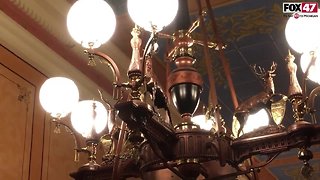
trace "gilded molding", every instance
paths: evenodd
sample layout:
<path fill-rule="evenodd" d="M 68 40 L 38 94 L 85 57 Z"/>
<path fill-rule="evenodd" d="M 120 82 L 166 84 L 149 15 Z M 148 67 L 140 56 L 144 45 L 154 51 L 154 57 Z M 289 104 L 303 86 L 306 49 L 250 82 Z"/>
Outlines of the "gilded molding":
<path fill-rule="evenodd" d="M 17 85 L 18 90 L 19 88 L 19 94 L 17 98 L 20 102 L 23 102 L 28 105 L 30 101 L 30 96 L 31 92 L 27 87 L 19 85 L 18 83 Z"/>

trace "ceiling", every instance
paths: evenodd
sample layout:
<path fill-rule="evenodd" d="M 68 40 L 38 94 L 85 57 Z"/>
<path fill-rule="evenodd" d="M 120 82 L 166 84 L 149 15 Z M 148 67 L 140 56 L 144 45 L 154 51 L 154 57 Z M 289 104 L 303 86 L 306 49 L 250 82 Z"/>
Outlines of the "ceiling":
<path fill-rule="evenodd" d="M 112 73 L 106 67 L 100 66 L 93 68 L 87 66 L 87 58 L 82 52 L 82 48 L 71 39 L 66 28 L 66 15 L 70 7 L 75 0 L 35 0 L 31 1 L 25 0 L 0 0 L 0 43 L 5 46 L 49 77 L 60 75 L 68 76 L 75 80 L 80 86 L 82 98 L 91 98 L 98 87 L 104 90 L 107 97 L 111 98 L 112 86 Z M 274 60 L 278 65 L 274 80 L 277 93 L 287 94 L 289 78 L 286 68 L 285 58 L 288 53 L 288 47 L 284 34 L 284 29 L 287 18 L 282 15 L 282 0 L 231 0 L 216 0 L 211 2 L 214 7 L 214 11 L 220 34 L 227 47 L 224 52 L 230 65 L 231 74 L 238 100 L 240 102 L 263 90 L 263 86 L 249 66 L 255 64 L 268 68 Z M 126 74 L 131 54 L 131 49 L 129 41 L 131 37 L 130 32 L 133 24 L 126 11 L 126 0 L 109 0 L 117 15 L 117 25 L 115 33 L 111 40 L 100 49 L 114 59 L 119 66 L 121 74 Z M 222 107 L 222 114 L 227 124 L 231 125 L 233 106 L 226 81 L 218 81 L 217 88 L 219 103 Z M 165 86 L 165 76 L 160 76 L 165 70 L 165 64 L 160 54 L 158 59 L 154 62 L 155 70 L 161 83 Z M 189 0 L 189 7 L 192 13 L 192 19 L 196 14 L 196 0 Z M 207 97 L 208 83 L 205 83 L 203 102 Z M 215 66 L 215 71 L 220 73 L 221 66 Z M 172 33 L 172 28 L 168 27 L 164 32 Z M 212 59 L 214 63 L 219 62 L 214 54 Z M 296 57 L 299 66 L 299 55 L 292 52 Z M 204 73 L 203 66 L 199 65 L 200 72 Z M 308 81 L 308 86 L 312 87 L 316 85 Z M 204 63 L 199 56 L 198 63 Z M 298 69 L 299 76 L 302 70 Z M 291 118 L 284 121 L 292 121 Z"/>

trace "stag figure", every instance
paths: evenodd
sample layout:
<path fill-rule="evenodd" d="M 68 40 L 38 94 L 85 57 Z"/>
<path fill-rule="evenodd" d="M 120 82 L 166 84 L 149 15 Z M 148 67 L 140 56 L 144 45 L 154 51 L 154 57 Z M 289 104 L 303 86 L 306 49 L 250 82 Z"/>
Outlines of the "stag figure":
<path fill-rule="evenodd" d="M 262 80 L 263 80 L 264 86 L 264 90 L 261 92 L 249 98 L 243 102 L 237 107 L 234 115 L 238 120 L 240 124 L 240 127 L 238 131 L 238 136 L 239 136 L 247 120 L 249 113 L 253 113 L 256 112 L 261 109 L 261 108 L 270 106 L 270 101 L 274 94 L 275 90 L 273 80 L 274 75 L 275 77 L 275 72 L 277 65 L 274 61 L 273 63 L 268 71 L 267 71 L 259 66 L 253 65 L 252 68 L 255 74 Z"/>

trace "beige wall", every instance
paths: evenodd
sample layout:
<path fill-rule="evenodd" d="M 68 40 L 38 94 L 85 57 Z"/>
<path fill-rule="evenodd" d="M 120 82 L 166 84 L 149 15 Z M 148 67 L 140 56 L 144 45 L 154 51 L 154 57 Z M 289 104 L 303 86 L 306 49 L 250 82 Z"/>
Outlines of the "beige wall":
<path fill-rule="evenodd" d="M 86 161 L 85 156 L 81 157 L 82 162 L 76 164 L 73 160 L 74 138 L 61 126 L 61 133 L 57 134 L 53 132 L 55 125 L 49 121 L 51 120 L 42 109 L 39 103 L 38 95 L 41 84 L 45 81 L 46 77 L 21 59 L 2 46 L 0 46 L 0 135 L 1 139 L 0 144 L 0 179 L 17 180 L 35 180 L 46 179 L 50 180 L 63 179 L 71 179 L 69 173 L 75 171 L 82 163 Z"/>

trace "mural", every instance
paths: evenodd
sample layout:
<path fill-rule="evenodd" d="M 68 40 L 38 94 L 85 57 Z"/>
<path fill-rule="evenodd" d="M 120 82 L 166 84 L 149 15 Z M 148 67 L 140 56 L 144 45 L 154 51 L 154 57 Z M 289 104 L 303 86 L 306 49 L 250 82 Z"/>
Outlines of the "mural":
<path fill-rule="evenodd" d="M 219 35 L 226 46 L 225 54 L 229 57 L 227 61 L 239 61 L 239 57 L 231 57 L 228 52 L 231 52 L 235 50 L 234 45 L 238 43 L 252 45 L 261 42 L 259 42 L 261 35 L 268 36 L 271 34 L 281 34 L 284 30 L 286 22 L 288 18 L 283 16 L 282 11 L 282 1 L 277 0 L 275 1 L 265 0 L 261 1 L 247 0 L 213 9 L 213 13 L 215 14 Z M 215 78 L 217 83 L 222 86 L 227 87 L 223 69 L 220 63 L 217 51 L 212 50 L 211 54 L 213 61 L 213 66 Z M 213 33 L 211 20 L 207 20 L 206 27 L 211 36 L 209 37 L 211 41 L 215 42 L 216 35 Z M 206 74 L 206 68 L 204 63 L 198 63 L 196 66 L 200 73 L 204 75 Z M 202 47 L 196 47 L 196 52 L 201 52 L 196 54 L 197 59 L 202 60 Z M 197 39 L 202 39 L 199 31 L 197 31 L 192 35 Z M 198 14 L 193 14 L 191 19 L 196 19 Z"/>

